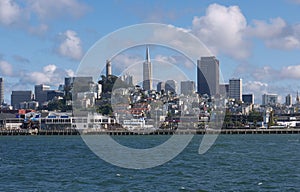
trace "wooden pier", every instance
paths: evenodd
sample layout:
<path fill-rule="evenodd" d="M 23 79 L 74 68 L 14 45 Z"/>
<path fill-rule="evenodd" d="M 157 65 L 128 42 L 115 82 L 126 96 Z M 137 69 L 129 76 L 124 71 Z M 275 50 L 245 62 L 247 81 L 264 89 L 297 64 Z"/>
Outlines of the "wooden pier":
<path fill-rule="evenodd" d="M 103 134 L 114 135 L 157 135 L 190 134 L 197 134 L 201 135 L 208 134 L 300 134 L 300 128 L 288 128 L 290 129 L 284 128 L 286 129 L 230 129 L 214 130 L 194 129 L 188 130 L 190 129 L 179 130 L 173 131 L 175 130 L 157 130 L 154 132 L 132 132 L 124 130 L 109 130 L 89 131 L 85 131 L 80 133 L 78 130 L 74 129 L 49 130 L 30 130 L 26 129 L 12 130 L 0 130 L 0 136 L 26 135 L 78 135 L 82 134 L 89 135 L 99 135 Z"/>

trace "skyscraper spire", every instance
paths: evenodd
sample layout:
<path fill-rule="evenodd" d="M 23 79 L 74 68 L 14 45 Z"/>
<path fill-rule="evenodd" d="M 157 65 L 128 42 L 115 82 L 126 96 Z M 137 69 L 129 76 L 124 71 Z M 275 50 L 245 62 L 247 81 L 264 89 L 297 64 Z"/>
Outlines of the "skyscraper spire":
<path fill-rule="evenodd" d="M 143 64 L 143 86 L 144 90 L 152 90 L 152 65 L 150 59 L 149 47 L 147 45 L 146 51 L 146 55 L 145 62 Z"/>
<path fill-rule="evenodd" d="M 150 63 L 150 59 L 149 46 L 147 46 L 146 51 L 146 60 L 149 64 Z"/>
<path fill-rule="evenodd" d="M 298 105 L 300 101 L 300 100 L 298 91 L 297 90 L 297 94 L 296 101 Z"/>

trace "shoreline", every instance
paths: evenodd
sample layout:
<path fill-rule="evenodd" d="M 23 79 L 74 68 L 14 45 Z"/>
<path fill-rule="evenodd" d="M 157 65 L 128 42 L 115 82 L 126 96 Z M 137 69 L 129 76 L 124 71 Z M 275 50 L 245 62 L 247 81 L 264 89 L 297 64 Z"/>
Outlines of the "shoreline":
<path fill-rule="evenodd" d="M 203 130 L 205 129 L 197 130 L 175 130 L 177 131 L 171 130 L 157 130 L 154 132 L 132 132 L 124 130 L 91 130 L 80 133 L 77 129 L 54 130 L 39 130 L 35 129 L 13 130 L 0 130 L 0 136 L 12 136 L 25 135 L 23 136 L 30 135 L 49 135 L 47 136 L 56 135 L 82 135 L 80 134 L 87 135 L 105 135 L 103 134 L 112 135 L 170 135 L 177 134 L 175 135 L 194 134 L 200 135 L 209 134 L 230 134 L 228 135 L 235 134 L 300 134 L 300 128 L 283 128 L 279 129 L 232 129 L 210 130 Z"/>

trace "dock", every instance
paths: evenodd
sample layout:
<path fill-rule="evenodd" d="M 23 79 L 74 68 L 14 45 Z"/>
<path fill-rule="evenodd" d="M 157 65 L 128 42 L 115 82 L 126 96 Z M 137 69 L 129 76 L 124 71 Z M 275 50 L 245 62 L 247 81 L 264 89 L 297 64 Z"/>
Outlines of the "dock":
<path fill-rule="evenodd" d="M 32 130 L 28 129 L 10 130 L 0 130 L 0 136 L 4 136 L 25 135 L 78 135 L 82 134 L 89 135 L 101 135 L 105 134 L 110 135 L 169 135 L 178 134 L 176 135 L 185 134 L 195 134 L 199 135 L 210 134 L 263 134 L 300 134 L 300 128 L 287 128 L 283 129 L 229 129 L 213 130 L 195 129 L 173 130 L 157 130 L 153 132 L 133 132 L 125 130 L 111 130 L 89 131 L 85 131 L 84 133 L 80 133 L 78 130 L 74 129 L 49 130 Z"/>

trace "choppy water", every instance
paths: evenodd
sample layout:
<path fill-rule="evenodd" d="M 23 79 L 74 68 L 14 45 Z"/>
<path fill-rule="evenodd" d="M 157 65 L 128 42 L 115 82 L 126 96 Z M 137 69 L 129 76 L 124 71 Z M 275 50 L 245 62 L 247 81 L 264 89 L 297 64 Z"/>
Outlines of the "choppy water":
<path fill-rule="evenodd" d="M 143 170 L 133 170 L 116 167 L 107 163 L 100 159 L 89 150 L 79 136 L 16 136 L 0 137 L 0 191 L 300 191 L 300 135 L 221 135 L 211 149 L 205 155 L 199 155 L 197 151 L 202 136 L 196 136 L 190 144 L 181 154 L 171 161 L 161 166 Z M 143 143 L 148 146 L 165 141 L 167 136 L 119 136 L 115 138 L 122 143 L 131 145 Z"/>

